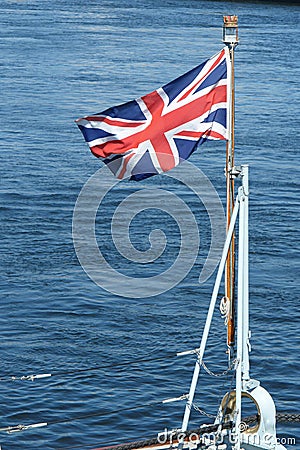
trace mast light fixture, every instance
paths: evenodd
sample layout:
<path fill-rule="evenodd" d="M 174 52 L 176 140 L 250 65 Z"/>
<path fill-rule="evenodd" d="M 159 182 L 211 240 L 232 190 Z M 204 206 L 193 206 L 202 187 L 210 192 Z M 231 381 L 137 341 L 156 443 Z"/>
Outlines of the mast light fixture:
<path fill-rule="evenodd" d="M 234 45 L 234 46 L 238 44 L 238 16 L 234 15 L 230 15 L 228 16 L 223 16 L 223 42 L 227 45 Z"/>

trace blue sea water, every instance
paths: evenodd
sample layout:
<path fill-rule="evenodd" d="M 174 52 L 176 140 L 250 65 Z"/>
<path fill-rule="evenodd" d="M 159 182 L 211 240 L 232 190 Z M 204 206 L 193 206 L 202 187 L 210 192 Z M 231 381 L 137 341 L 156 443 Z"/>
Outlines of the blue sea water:
<path fill-rule="evenodd" d="M 166 176 L 158 176 L 139 185 L 125 182 L 112 190 L 97 220 L 97 240 L 112 267 L 132 276 L 153 276 L 170 267 L 180 248 L 177 223 L 157 207 L 137 216 L 130 229 L 133 244 L 140 250 L 148 249 L 151 229 L 162 228 L 168 238 L 165 254 L 152 263 L 144 265 L 128 261 L 117 252 L 110 234 L 110 220 L 118 203 L 142 186 L 169 189 L 191 206 L 199 224 L 200 250 L 193 268 L 179 284 L 155 297 L 127 298 L 107 292 L 89 278 L 78 262 L 72 241 L 72 217 L 77 198 L 83 186 L 102 164 L 90 154 L 74 122 L 77 118 L 135 98 L 164 84 L 202 62 L 222 48 L 221 31 L 223 14 L 239 14 L 240 44 L 236 51 L 236 162 L 250 164 L 251 196 L 250 207 L 250 289 L 252 343 L 251 372 L 273 395 L 278 411 L 299 413 L 299 174 L 299 6 L 283 2 L 236 2 L 192 0 L 79 1 L 0 0 L 1 40 L 0 80 L 2 96 L 1 121 L 1 182 L 0 225 L 1 229 L 0 322 L 1 361 L 0 380 L 1 427 L 49 421 L 49 426 L 11 434 L 0 433 L 2 450 L 29 449 L 84 449 L 153 436 L 159 431 L 180 427 L 184 406 L 181 402 L 166 405 L 142 406 L 187 392 L 194 364 L 193 357 L 169 358 L 120 367 L 120 363 L 139 359 L 159 357 L 198 347 L 214 277 L 200 286 L 198 280 L 210 243 L 209 221 L 203 207 L 188 189 Z M 224 143 L 210 142 L 201 147 L 189 160 L 206 174 L 224 201 Z M 230 377 L 217 381 L 204 374 L 200 381 L 196 401 L 199 407 L 209 413 L 215 413 L 222 393 L 230 386 Z M 222 371 L 226 362 L 225 328 L 217 310 L 205 360 L 212 370 Z M 278 424 L 280 437 L 294 437 L 299 443 L 288 448 L 300 448 L 300 434 L 296 424 Z M 9 377 L 52 372 L 54 377 L 33 381 L 11 381 Z M 193 411 L 191 427 L 207 422 L 207 418 Z M 95 366 L 103 369 L 82 372 Z M 131 411 L 126 409 L 137 405 L 142 407 Z"/>

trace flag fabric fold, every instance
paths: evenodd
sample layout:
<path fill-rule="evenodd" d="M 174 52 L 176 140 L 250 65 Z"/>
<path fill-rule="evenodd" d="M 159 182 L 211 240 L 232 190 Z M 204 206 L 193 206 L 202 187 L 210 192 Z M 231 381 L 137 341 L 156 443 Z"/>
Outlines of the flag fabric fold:
<path fill-rule="evenodd" d="M 228 107 L 229 101 L 228 90 L 230 73 L 228 49 L 224 48 L 216 55 L 173 81 L 154 91 L 133 101 L 110 108 L 100 113 L 79 119 L 76 122 L 93 154 L 101 159 L 119 179 L 128 178 L 139 180 L 170 170 L 191 155 L 199 145 L 208 140 L 228 140 Z"/>

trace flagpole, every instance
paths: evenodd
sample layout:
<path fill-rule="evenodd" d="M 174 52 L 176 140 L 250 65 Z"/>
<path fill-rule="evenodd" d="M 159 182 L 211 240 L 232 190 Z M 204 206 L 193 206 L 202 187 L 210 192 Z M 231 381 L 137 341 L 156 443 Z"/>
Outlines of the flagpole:
<path fill-rule="evenodd" d="M 226 213 L 227 233 L 228 231 L 234 206 L 234 177 L 232 172 L 234 165 L 235 135 L 235 94 L 234 61 L 234 50 L 238 43 L 238 16 L 223 16 L 223 41 L 227 46 L 229 50 L 230 66 L 229 108 L 229 116 L 228 120 L 229 134 L 226 146 L 226 165 L 225 169 L 226 173 Z M 233 348 L 235 341 L 235 325 L 234 321 L 235 313 L 235 305 L 234 301 L 235 293 L 235 236 L 233 235 L 226 262 L 225 273 L 225 298 L 227 305 L 227 344 L 230 364 L 233 354 Z"/>
<path fill-rule="evenodd" d="M 181 430 L 184 434 L 187 430 L 190 416 L 201 366 L 211 324 L 218 293 L 225 268 L 227 268 L 228 280 L 228 286 L 231 290 L 232 299 L 233 299 L 234 275 L 234 227 L 238 212 L 239 203 L 234 204 L 234 187 L 232 174 L 232 170 L 234 162 L 234 49 L 237 44 L 237 16 L 224 16 L 223 41 L 229 48 L 230 58 L 230 72 L 228 76 L 230 80 L 230 86 L 228 90 L 229 100 L 229 118 L 227 118 L 227 128 L 229 128 L 229 134 L 227 142 L 226 159 L 227 195 L 227 233 L 222 255 L 218 270 L 203 333 L 199 349 L 197 349 L 197 358 L 191 383 L 189 392 L 186 396 L 187 400 Z M 182 438 L 179 445 L 179 450 L 182 450 L 183 442 Z M 234 31 L 236 38 L 233 42 L 232 28 Z M 230 331 L 234 338 L 234 328 L 231 327 Z M 233 19 L 233 28 L 231 25 Z"/>

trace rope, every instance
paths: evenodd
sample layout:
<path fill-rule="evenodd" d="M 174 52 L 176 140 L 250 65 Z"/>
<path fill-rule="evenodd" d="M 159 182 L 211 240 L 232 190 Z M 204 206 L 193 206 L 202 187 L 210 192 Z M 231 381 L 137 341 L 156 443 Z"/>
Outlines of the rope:
<path fill-rule="evenodd" d="M 99 411 L 97 412 L 71 418 L 66 419 L 47 422 L 42 422 L 35 424 L 23 425 L 19 425 L 0 428 L 0 432 L 4 432 L 11 433 L 19 431 L 23 431 L 31 428 L 35 428 L 45 426 L 61 424 L 93 417 L 101 417 L 109 415 Z M 134 410 L 145 407 L 151 407 L 159 404 L 163 401 L 158 401 L 154 402 L 151 402 L 147 404 L 137 406 L 114 410 L 108 414 L 113 414 L 125 411 L 129 411 Z"/>
<path fill-rule="evenodd" d="M 46 421 L 33 424 L 24 425 L 22 424 L 0 428 L 0 432 L 5 432 L 10 433 L 28 430 L 29 429 L 48 426 L 50 425 L 54 425 L 66 423 L 94 417 L 103 417 L 108 416 L 122 412 L 127 411 L 132 411 L 143 408 L 156 406 L 156 405 L 168 403 L 176 401 L 181 401 L 186 399 L 188 395 L 182 395 L 182 396 L 170 399 L 151 402 L 140 405 L 137 405 L 133 407 L 118 409 L 108 412 L 110 413 L 98 412 L 90 413 L 85 415 L 59 420 L 52 421 L 46 422 Z"/>
<path fill-rule="evenodd" d="M 228 298 L 229 297 L 223 296 L 220 302 L 220 311 L 222 319 L 224 319 L 224 323 L 225 327 L 228 323 L 228 320 L 230 308 L 230 302 Z"/>
<path fill-rule="evenodd" d="M 276 420 L 279 422 L 286 422 L 284 423 L 293 422 L 300 422 L 300 414 L 292 413 L 277 413 L 276 416 Z"/>
<path fill-rule="evenodd" d="M 125 367 L 131 365 L 148 362 L 152 362 L 176 357 L 179 355 L 176 353 L 170 353 L 172 354 L 167 354 L 163 356 L 151 358 L 142 358 L 124 362 L 113 364 L 108 364 L 100 365 L 83 369 L 79 369 L 67 371 L 55 371 L 51 373 L 38 374 L 34 375 L 14 376 L 8 376 L 7 378 L 1 377 L 0 381 L 23 381 L 27 380 L 32 381 L 39 379 L 64 375 L 65 376 L 84 373 L 91 371 L 103 370 L 108 369 L 121 367 Z"/>
<path fill-rule="evenodd" d="M 166 360 L 164 359 L 176 358 L 179 356 L 184 356 L 190 354 L 198 354 L 197 349 L 191 351 L 179 353 L 172 353 L 166 354 L 162 356 L 150 358 L 142 358 L 124 362 L 109 364 L 99 365 L 83 369 L 79 369 L 66 371 L 55 371 L 50 373 L 34 374 L 19 376 L 15 376 L 1 377 L 0 382 L 11 381 L 33 381 L 46 378 L 58 376 L 80 375 L 80 374 L 88 372 L 116 368 L 121 368 L 136 364 L 152 362 Z M 215 377 L 219 377 L 227 375 L 234 367 L 235 363 L 235 359 L 229 368 L 222 372 L 218 374 L 211 371 L 202 360 L 201 364 L 206 372 L 210 375 Z"/>
<path fill-rule="evenodd" d="M 258 414 L 250 416 L 249 416 L 245 418 L 242 419 L 242 422 L 248 424 L 246 425 L 250 425 L 252 423 L 257 423 L 259 419 L 259 418 Z"/>

